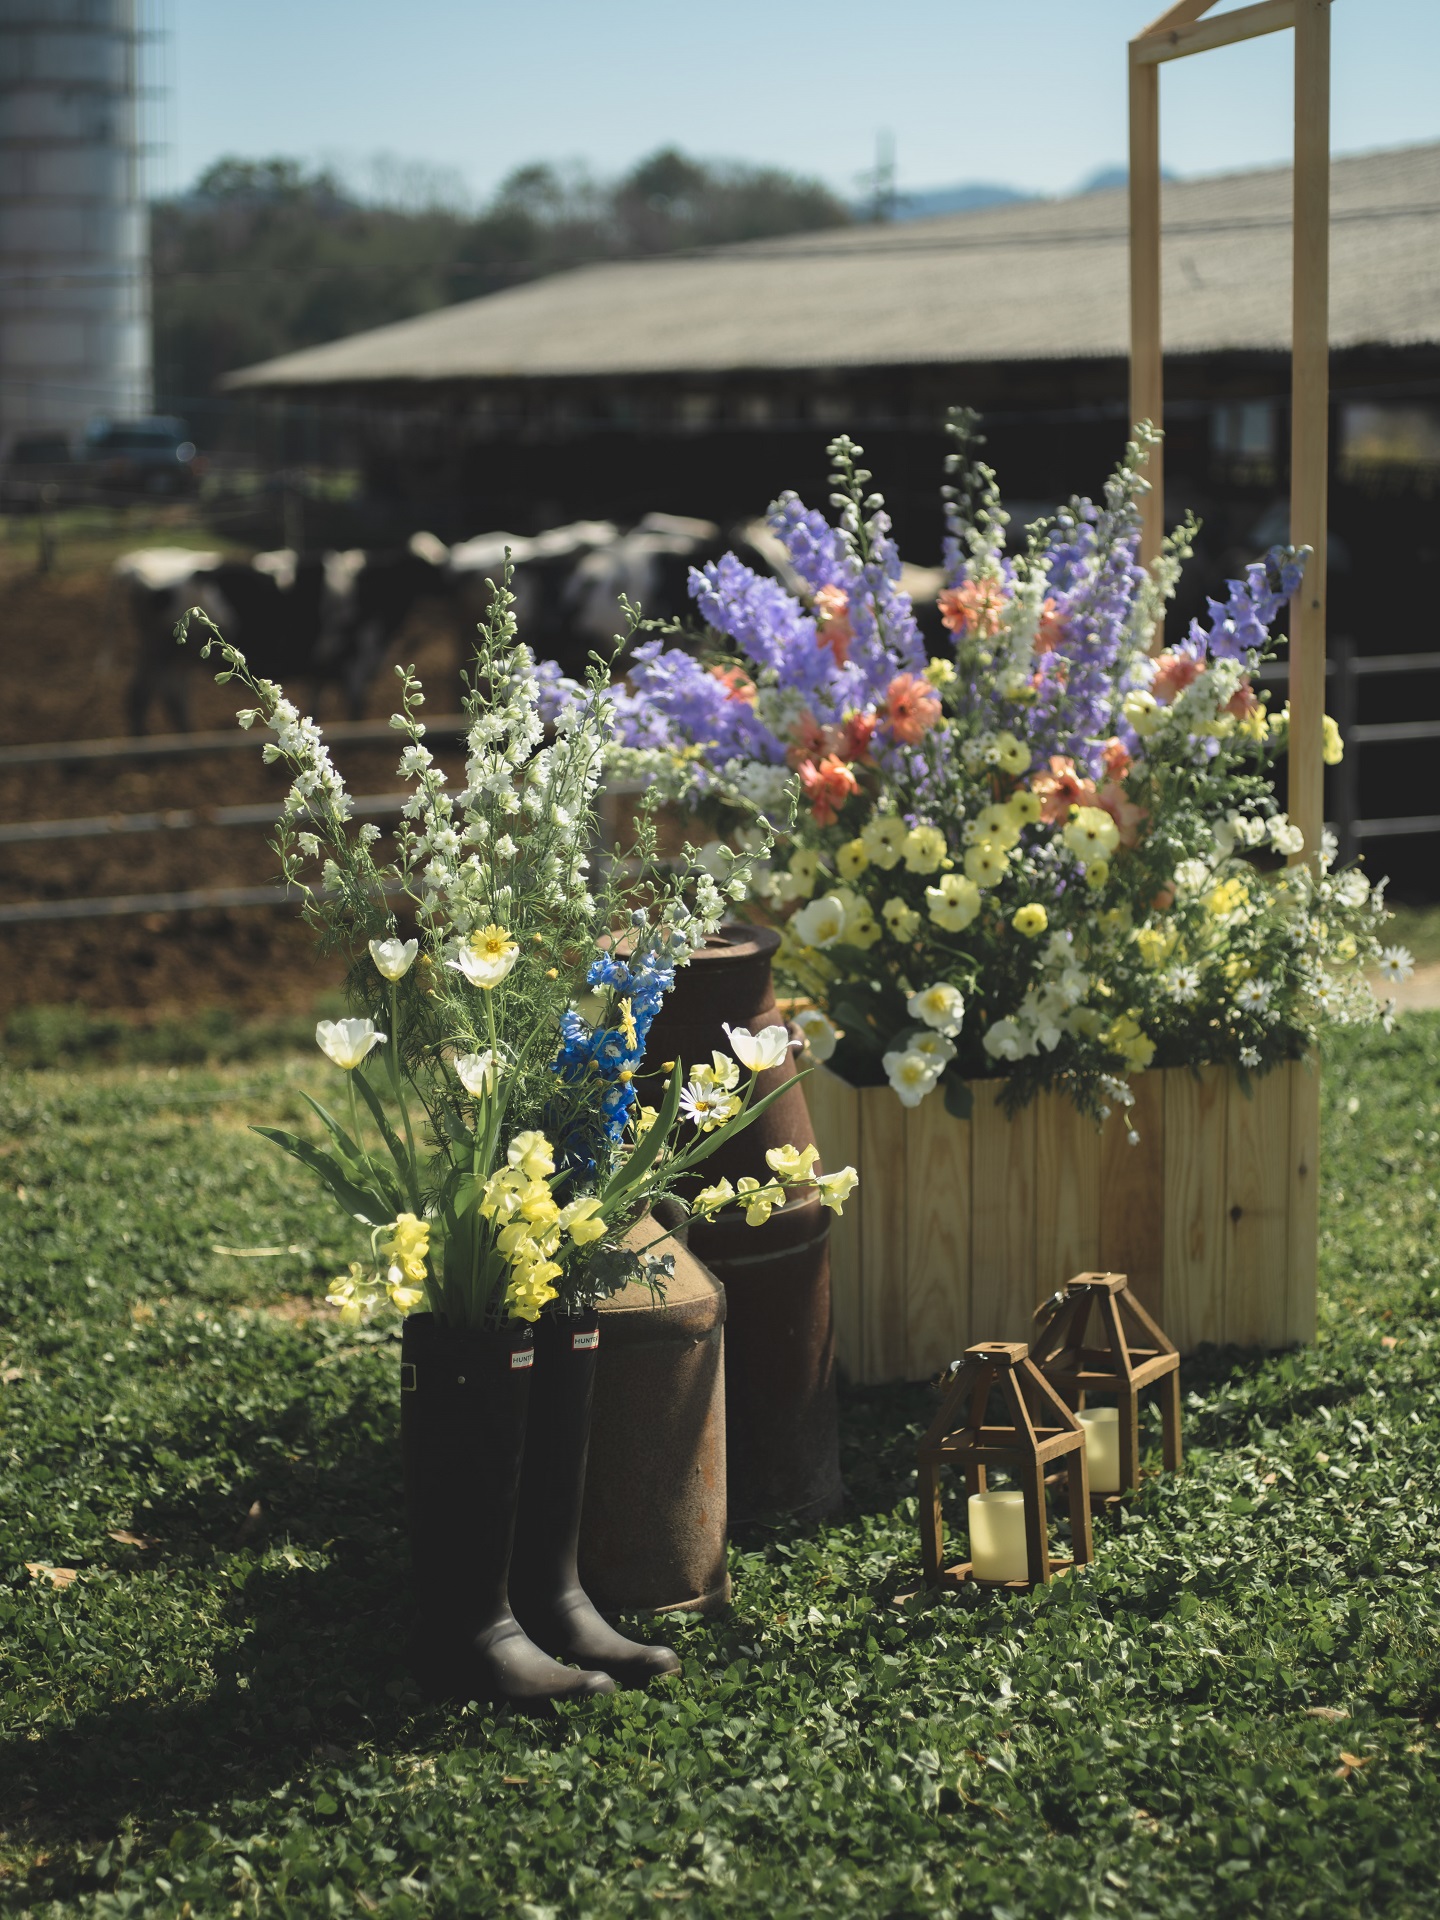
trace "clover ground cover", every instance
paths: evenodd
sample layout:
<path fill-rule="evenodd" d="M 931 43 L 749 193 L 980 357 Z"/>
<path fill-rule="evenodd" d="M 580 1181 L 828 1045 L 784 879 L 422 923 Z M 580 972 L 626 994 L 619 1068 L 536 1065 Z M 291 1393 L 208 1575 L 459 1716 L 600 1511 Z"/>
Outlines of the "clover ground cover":
<path fill-rule="evenodd" d="M 723 1619 L 672 1622 L 687 1671 L 652 1691 L 561 1710 L 549 1724 L 423 1706 L 400 1659 L 409 1606 L 399 1518 L 394 1349 L 384 1332 L 345 1333 L 314 1304 L 355 1249 L 301 1174 L 244 1129 L 253 1118 L 305 1125 L 300 1090 L 328 1070 L 301 1057 L 5 1073 L 0 1114 L 0 1911 L 21 1914 L 629 1916 L 685 1900 L 696 1915 L 1156 1916 L 1433 1914 L 1440 1900 L 1440 1603 L 1440 1337 L 1440 1015 L 1336 1044 L 1326 1073 L 1321 1340 L 1315 1350 L 1260 1360 L 1214 1352 L 1186 1365 L 1188 1473 L 1149 1490 L 1102 1539 L 1096 1567 L 1033 1597 L 952 1596 L 896 1607 L 917 1566 L 912 1446 L 932 1404 L 925 1388 L 852 1392 L 843 1403 L 849 1510 L 840 1526 L 750 1536 L 734 1547 L 735 1608 Z"/>

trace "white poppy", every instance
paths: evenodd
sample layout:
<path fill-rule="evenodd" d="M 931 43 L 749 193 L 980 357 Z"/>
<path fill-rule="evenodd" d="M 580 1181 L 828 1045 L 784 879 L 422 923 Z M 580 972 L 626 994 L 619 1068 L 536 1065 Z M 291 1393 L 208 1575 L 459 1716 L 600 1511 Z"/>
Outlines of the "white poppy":
<path fill-rule="evenodd" d="M 793 1024 L 802 1032 L 811 1059 L 822 1064 L 833 1056 L 838 1040 L 838 1030 L 822 1011 L 812 1008 L 799 1010 L 793 1016 Z"/>
<path fill-rule="evenodd" d="M 938 983 L 910 996 L 907 1005 L 907 1011 L 911 1018 L 922 1022 L 950 1039 L 959 1033 L 963 1021 L 964 999 L 958 988 L 945 983 Z"/>
<path fill-rule="evenodd" d="M 794 916 L 791 926 L 797 938 L 805 945 L 823 950 L 837 943 L 844 932 L 846 918 L 844 901 L 835 893 L 829 893 L 818 899 L 812 900 Z"/>
<path fill-rule="evenodd" d="M 349 1018 L 339 1021 L 319 1021 L 316 1030 L 316 1042 L 332 1062 L 346 1070 L 352 1070 L 359 1066 L 373 1048 L 388 1038 L 367 1018 Z"/>
<path fill-rule="evenodd" d="M 884 1054 L 882 1062 L 890 1084 L 904 1106 L 914 1108 L 934 1089 L 938 1076 L 938 1067 L 925 1053 L 912 1049 Z"/>
<path fill-rule="evenodd" d="M 382 941 L 370 940 L 368 944 L 371 957 L 377 969 L 387 981 L 396 982 L 408 972 L 417 957 L 419 943 L 414 939 L 402 942 L 393 938 Z"/>

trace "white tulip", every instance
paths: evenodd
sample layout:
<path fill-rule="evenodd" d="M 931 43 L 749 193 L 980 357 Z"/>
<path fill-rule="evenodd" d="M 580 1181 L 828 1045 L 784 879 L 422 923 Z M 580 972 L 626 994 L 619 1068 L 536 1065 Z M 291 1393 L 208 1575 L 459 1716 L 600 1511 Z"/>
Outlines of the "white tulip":
<path fill-rule="evenodd" d="M 818 1009 L 802 1009 L 793 1016 L 793 1023 L 803 1034 L 810 1057 L 817 1063 L 823 1063 L 833 1056 L 838 1040 L 838 1031 L 827 1016 Z"/>
<path fill-rule="evenodd" d="M 456 1073 L 467 1092 L 476 1097 L 494 1095 L 496 1080 L 496 1063 L 494 1050 L 487 1050 L 483 1053 L 466 1055 L 457 1058 L 454 1063 Z"/>
<path fill-rule="evenodd" d="M 746 1028 L 733 1028 L 727 1023 L 723 1024 L 734 1056 L 752 1073 L 757 1073 L 779 1066 L 786 1057 L 790 1043 L 787 1029 L 780 1024 L 769 1025 L 753 1036 Z"/>
<path fill-rule="evenodd" d="M 378 1030 L 369 1018 L 349 1018 L 339 1021 L 319 1021 L 316 1030 L 316 1042 L 332 1063 L 346 1070 L 356 1069 L 376 1045 L 384 1043 L 388 1036 Z"/>
<path fill-rule="evenodd" d="M 419 941 L 412 939 L 404 942 L 394 939 L 379 941 L 372 939 L 368 944 L 371 957 L 378 971 L 388 982 L 397 982 L 408 972 L 417 957 Z"/>

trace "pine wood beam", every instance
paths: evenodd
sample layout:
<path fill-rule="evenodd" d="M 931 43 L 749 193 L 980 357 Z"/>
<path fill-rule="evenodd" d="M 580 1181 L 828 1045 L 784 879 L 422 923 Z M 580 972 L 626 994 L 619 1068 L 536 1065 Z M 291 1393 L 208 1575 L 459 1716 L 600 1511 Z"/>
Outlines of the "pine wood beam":
<path fill-rule="evenodd" d="M 1313 548 L 1301 588 L 1291 601 L 1290 650 L 1289 812 L 1305 837 L 1304 858 L 1315 859 L 1323 823 L 1323 721 L 1325 688 L 1328 435 L 1329 126 L 1330 0 L 1296 0 L 1295 11 L 1291 461 L 1291 542 Z"/>
<path fill-rule="evenodd" d="M 1161 332 L 1161 219 L 1158 67 L 1135 60 L 1133 46 L 1129 71 L 1130 361 L 1130 424 L 1148 421 L 1158 427 L 1163 418 L 1163 354 Z M 1141 563 L 1149 567 L 1158 558 L 1164 533 L 1163 444 L 1151 450 L 1147 472 L 1151 490 L 1141 499 Z"/>
<path fill-rule="evenodd" d="M 1259 0 L 1259 3 L 1221 15 L 1168 24 L 1164 19 L 1131 42 L 1132 58 L 1142 64 L 1152 65 L 1239 42 L 1291 27 L 1295 24 L 1297 0 Z"/>

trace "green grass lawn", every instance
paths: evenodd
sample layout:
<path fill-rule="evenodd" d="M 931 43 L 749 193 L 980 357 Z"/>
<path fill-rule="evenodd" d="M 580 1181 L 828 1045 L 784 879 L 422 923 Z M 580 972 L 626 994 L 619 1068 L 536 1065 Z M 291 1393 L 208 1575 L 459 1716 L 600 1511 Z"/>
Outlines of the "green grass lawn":
<path fill-rule="evenodd" d="M 639 1915 L 685 1901 L 695 1916 L 1250 1916 L 1434 1915 L 1440 1908 L 1440 1340 L 1440 1015 L 1336 1045 L 1327 1068 L 1321 1338 L 1316 1350 L 1261 1360 L 1216 1352 L 1186 1366 L 1188 1473 L 1158 1482 L 1102 1536 L 1094 1569 L 1032 1596 L 961 1594 L 895 1608 L 917 1555 L 912 1445 L 933 1404 L 924 1388 L 850 1393 L 842 1412 L 850 1504 L 844 1525 L 746 1540 L 734 1549 L 735 1607 L 725 1618 L 674 1623 L 687 1671 L 653 1690 L 562 1710 L 552 1723 L 423 1707 L 402 1670 L 408 1608 L 396 1452 L 396 1349 L 385 1333 L 348 1334 L 305 1308 L 355 1249 L 300 1175 L 244 1127 L 302 1119 L 299 1089 L 327 1071 L 298 1056 L 6 1072 L 0 1101 L 0 1911 L 41 1915 Z M 65 1585 L 26 1563 L 74 1571 Z M 215 1250 L 280 1248 L 256 1259 Z"/>

